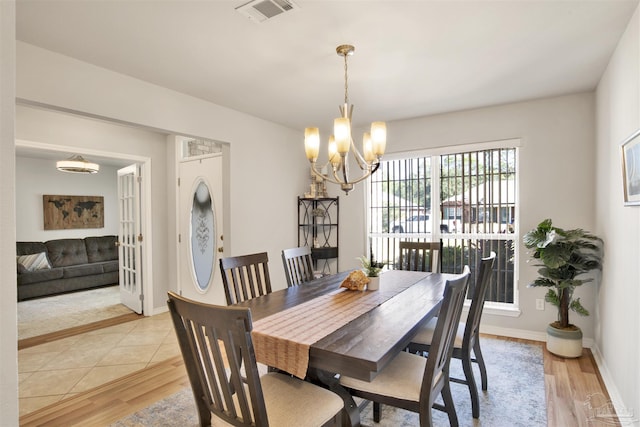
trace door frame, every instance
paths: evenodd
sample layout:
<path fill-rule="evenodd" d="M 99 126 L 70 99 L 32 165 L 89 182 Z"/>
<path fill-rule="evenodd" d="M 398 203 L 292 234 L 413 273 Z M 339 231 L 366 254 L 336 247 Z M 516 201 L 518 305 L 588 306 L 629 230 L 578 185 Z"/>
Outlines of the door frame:
<path fill-rule="evenodd" d="M 231 166 L 230 154 L 231 150 L 229 142 L 208 138 L 201 138 L 213 141 L 221 147 L 222 169 L 222 214 L 223 222 L 222 226 L 223 246 L 222 244 L 223 252 L 218 254 L 218 259 L 228 256 L 232 253 L 231 234 L 230 194 L 231 176 L 230 170 Z M 173 255 L 176 263 L 175 278 L 175 285 L 169 289 L 177 292 L 181 275 L 180 256 L 179 249 L 178 236 L 180 233 L 180 192 L 176 189 L 174 196 L 174 205 L 176 246 L 176 250 Z M 174 151 L 174 178 L 178 178 L 180 167 L 183 157 L 183 142 L 198 137 L 192 137 L 175 133 L 170 135 Z M 213 269 L 219 269 L 219 265 L 217 262 Z M 194 156 L 191 160 L 196 160 L 198 156 Z"/>
<path fill-rule="evenodd" d="M 19 139 L 15 139 L 15 147 L 27 148 L 41 151 L 67 153 L 72 152 L 89 157 L 104 157 L 123 161 L 123 165 L 128 164 L 136 163 L 140 165 L 140 176 L 142 180 L 141 191 L 141 226 L 140 231 L 144 238 L 144 249 L 142 257 L 142 275 L 143 279 L 142 290 L 144 296 L 143 303 L 143 315 L 148 316 L 153 315 L 153 288 L 152 261 L 153 257 L 152 250 L 152 237 L 151 192 L 151 158 L 147 157 L 108 151 L 91 149 L 83 147 L 67 146 Z"/>

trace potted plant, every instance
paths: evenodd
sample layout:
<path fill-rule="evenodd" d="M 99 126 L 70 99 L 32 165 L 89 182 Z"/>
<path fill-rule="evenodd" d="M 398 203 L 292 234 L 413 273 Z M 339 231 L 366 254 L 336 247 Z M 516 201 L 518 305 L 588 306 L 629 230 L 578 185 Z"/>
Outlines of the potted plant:
<path fill-rule="evenodd" d="M 369 282 L 367 286 L 368 290 L 375 290 L 379 289 L 379 275 L 384 265 L 380 262 L 376 262 L 372 254 L 370 259 L 364 256 L 359 258 L 363 270 L 369 279 Z"/>
<path fill-rule="evenodd" d="M 590 312 L 581 305 L 580 298 L 574 298 L 574 291 L 576 287 L 594 280 L 583 275 L 594 270 L 602 269 L 602 240 L 598 237 L 581 229 L 566 230 L 553 226 L 551 219 L 545 219 L 534 229 L 528 232 L 523 238 L 523 242 L 526 248 L 532 251 L 530 261 L 537 261 L 539 276 L 528 287 L 549 287 L 544 300 L 558 308 L 558 320 L 550 324 L 547 329 L 547 349 L 557 355 L 567 357 L 579 357 L 582 353 L 582 332 L 579 327 L 572 325 L 569 321 L 569 311 L 571 310 L 582 316 L 588 316 Z"/>

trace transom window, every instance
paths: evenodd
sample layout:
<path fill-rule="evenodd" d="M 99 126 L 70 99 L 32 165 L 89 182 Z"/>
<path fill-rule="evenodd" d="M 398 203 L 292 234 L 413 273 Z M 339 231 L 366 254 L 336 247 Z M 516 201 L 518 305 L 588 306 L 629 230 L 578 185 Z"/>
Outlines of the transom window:
<path fill-rule="evenodd" d="M 400 241 L 441 241 L 443 250 L 441 270 L 445 273 L 460 273 L 463 266 L 468 264 L 472 271 L 472 280 L 475 281 L 475 269 L 481 259 L 493 251 L 497 254 L 492 280 L 487 295 L 487 301 L 511 304 L 516 303 L 514 272 L 514 253 L 517 189 L 517 148 L 509 147 L 382 161 L 378 171 L 370 178 L 369 209 L 369 241 L 371 253 L 376 260 L 385 263 L 390 270 L 398 267 L 398 245 Z"/>

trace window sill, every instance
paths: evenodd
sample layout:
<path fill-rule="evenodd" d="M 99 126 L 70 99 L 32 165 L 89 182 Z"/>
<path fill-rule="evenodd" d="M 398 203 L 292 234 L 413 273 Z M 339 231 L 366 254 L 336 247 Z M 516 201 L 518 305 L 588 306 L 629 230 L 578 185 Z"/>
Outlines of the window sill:
<path fill-rule="evenodd" d="M 485 305 L 483 309 L 483 314 L 495 315 L 499 316 L 510 317 L 519 317 L 521 314 L 521 310 L 516 306 L 511 304 L 497 303 L 485 302 Z M 470 302 L 471 301 L 467 301 L 464 308 L 466 312 L 469 310 Z"/>

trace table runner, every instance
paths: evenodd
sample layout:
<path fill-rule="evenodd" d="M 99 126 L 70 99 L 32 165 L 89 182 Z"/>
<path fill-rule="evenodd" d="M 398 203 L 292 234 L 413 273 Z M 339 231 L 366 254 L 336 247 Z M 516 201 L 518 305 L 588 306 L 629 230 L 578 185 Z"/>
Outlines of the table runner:
<path fill-rule="evenodd" d="M 286 371 L 302 379 L 306 376 L 309 359 L 309 347 L 316 342 L 413 285 L 427 275 L 417 279 L 415 274 L 404 274 L 394 271 L 391 276 L 389 271 L 382 276 L 392 280 L 384 280 L 384 291 L 351 291 L 341 288 L 303 303 L 254 322 L 252 333 L 252 338 L 257 361 L 266 365 Z"/>

